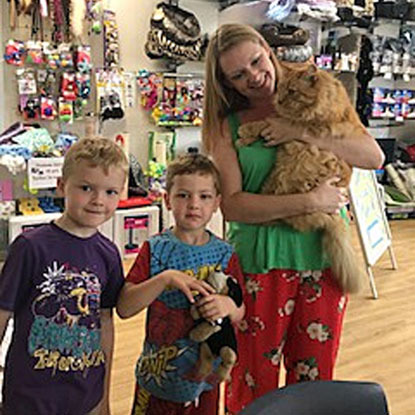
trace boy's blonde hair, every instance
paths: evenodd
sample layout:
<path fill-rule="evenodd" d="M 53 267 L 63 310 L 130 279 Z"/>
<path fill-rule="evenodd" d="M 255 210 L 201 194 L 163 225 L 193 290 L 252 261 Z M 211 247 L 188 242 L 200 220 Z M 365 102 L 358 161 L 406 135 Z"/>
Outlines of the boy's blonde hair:
<path fill-rule="evenodd" d="M 167 170 L 166 185 L 166 190 L 169 194 L 174 183 L 174 178 L 177 176 L 184 175 L 197 174 L 205 176 L 212 176 L 215 189 L 218 195 L 221 194 L 220 175 L 218 170 L 212 161 L 207 156 L 197 153 L 195 154 L 188 154 L 182 155 L 173 160 L 168 166 Z"/>
<path fill-rule="evenodd" d="M 66 180 L 81 161 L 85 161 L 93 167 L 102 167 L 106 175 L 110 167 L 114 166 L 121 168 L 127 178 L 129 166 L 128 160 L 122 148 L 118 145 L 109 139 L 103 138 L 84 138 L 73 144 L 65 155 L 62 171 L 62 180 Z"/>
<path fill-rule="evenodd" d="M 244 42 L 250 41 L 260 45 L 270 54 L 270 59 L 277 70 L 278 61 L 269 45 L 259 32 L 249 25 L 232 23 L 221 25 L 210 38 L 205 59 L 205 79 L 202 136 L 205 149 L 209 152 L 212 150 L 215 139 L 221 135 L 221 128 L 223 119 L 230 113 L 249 108 L 249 102 L 246 98 L 233 88 L 230 85 L 221 69 L 219 60 L 223 53 Z"/>

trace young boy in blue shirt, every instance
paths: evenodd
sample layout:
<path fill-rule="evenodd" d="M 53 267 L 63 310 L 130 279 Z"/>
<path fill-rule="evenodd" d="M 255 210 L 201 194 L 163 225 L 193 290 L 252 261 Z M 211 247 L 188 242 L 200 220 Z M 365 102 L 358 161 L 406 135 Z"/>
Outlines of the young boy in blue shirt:
<path fill-rule="evenodd" d="M 231 246 L 208 231 L 206 227 L 220 203 L 220 184 L 218 170 L 207 157 L 199 154 L 193 155 L 188 154 L 175 160 L 168 166 L 167 174 L 165 203 L 173 215 L 175 223 L 173 227 L 151 238 L 144 243 L 137 258 L 127 277 L 127 281 L 120 294 L 117 309 L 121 317 L 128 318 L 148 307 L 144 347 L 136 368 L 136 388 L 132 415 L 216 415 L 218 411 L 218 379 L 212 373 L 204 377 L 197 376 L 201 352 L 200 344 L 191 340 L 188 335 L 195 323 L 190 314 L 190 308 L 195 302 L 203 318 L 214 321 L 228 317 L 234 322 L 240 320 L 245 312 L 242 304 L 237 305 L 230 297 L 218 294 L 204 281 L 210 272 L 218 269 L 235 278 L 242 285 L 242 274 L 238 260 Z M 203 297 L 196 302 L 193 296 L 195 290 Z"/>

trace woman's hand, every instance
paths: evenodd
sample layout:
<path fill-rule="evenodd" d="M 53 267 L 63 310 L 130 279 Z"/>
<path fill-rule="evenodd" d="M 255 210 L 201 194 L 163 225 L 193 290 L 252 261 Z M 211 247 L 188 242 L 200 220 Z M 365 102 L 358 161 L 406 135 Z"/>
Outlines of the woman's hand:
<path fill-rule="evenodd" d="M 209 295 L 200 299 L 197 304 L 198 310 L 202 317 L 208 320 L 214 321 L 228 316 L 236 311 L 237 307 L 233 300 L 229 297 L 224 295 L 218 294 L 212 294 L 214 295 Z"/>
<path fill-rule="evenodd" d="M 272 117 L 272 118 L 266 118 L 267 126 L 261 131 L 261 135 L 265 142 L 265 146 L 269 147 L 278 145 L 289 141 L 296 140 L 300 140 L 304 133 L 303 129 L 300 127 L 295 127 L 289 122 L 281 118 Z"/>
<path fill-rule="evenodd" d="M 215 293 L 214 288 L 204 281 L 200 281 L 191 276 L 190 276 L 183 272 L 175 270 L 168 270 L 159 275 L 165 278 L 165 286 L 178 289 L 184 293 L 191 303 L 195 303 L 194 297 L 191 291 L 196 291 L 204 297 L 209 295 Z"/>
<path fill-rule="evenodd" d="M 311 191 L 309 193 L 312 198 L 312 203 L 310 204 L 314 207 L 313 211 L 319 211 L 331 214 L 339 213 L 340 209 L 348 203 L 347 189 L 343 187 L 336 187 L 336 183 L 340 181 L 340 178 L 336 177 L 329 179 Z"/>

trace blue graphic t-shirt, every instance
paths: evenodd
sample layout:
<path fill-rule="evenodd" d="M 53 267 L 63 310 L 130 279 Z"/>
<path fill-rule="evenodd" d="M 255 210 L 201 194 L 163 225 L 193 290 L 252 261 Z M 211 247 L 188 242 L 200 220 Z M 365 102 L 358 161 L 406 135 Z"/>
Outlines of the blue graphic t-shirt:
<path fill-rule="evenodd" d="M 166 289 L 151 305 L 147 310 L 146 335 L 143 350 L 136 367 L 136 376 L 138 384 L 152 395 L 165 400 L 176 402 L 194 401 L 203 391 L 212 389 L 217 379 L 212 375 L 202 379 L 198 374 L 199 344 L 189 339 L 189 332 L 194 327 L 195 323 L 190 314 L 190 303 L 185 295 L 177 289 Z M 209 273 L 217 267 L 223 270 L 226 274 L 231 275 L 242 285 L 242 273 L 237 258 L 229 244 L 211 234 L 208 244 L 198 246 L 186 244 L 178 240 L 170 230 L 153 237 L 144 244 L 132 268 L 127 277 L 127 281 L 134 283 L 139 283 L 167 269 L 179 270 L 200 280 L 206 279 Z M 217 358 L 216 365 L 221 362 Z"/>
<path fill-rule="evenodd" d="M 22 234 L 11 245 L 0 279 L 0 308 L 14 312 L 14 331 L 6 362 L 3 398 L 6 415 L 83 415 L 93 409 L 99 402 L 102 396 L 105 371 L 105 356 L 101 346 L 100 309 L 115 306 L 119 291 L 124 281 L 121 261 L 117 247 L 99 232 L 88 238 L 80 238 L 68 233 L 52 223 Z"/>

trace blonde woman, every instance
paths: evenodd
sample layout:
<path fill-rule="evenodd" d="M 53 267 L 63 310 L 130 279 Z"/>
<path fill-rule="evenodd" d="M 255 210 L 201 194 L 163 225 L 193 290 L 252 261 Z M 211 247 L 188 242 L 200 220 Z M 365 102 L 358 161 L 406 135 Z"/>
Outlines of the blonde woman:
<path fill-rule="evenodd" d="M 382 165 L 383 154 L 376 142 L 367 132 L 358 137 L 346 137 L 342 140 L 329 140 L 311 136 L 307 131 L 289 126 L 275 118 L 262 133 L 264 139 L 245 147 L 236 148 L 237 130 L 241 124 L 262 119 L 274 115 L 272 100 L 277 87 L 276 70 L 277 61 L 269 46 L 259 33 L 250 26 L 238 24 L 225 24 L 218 28 L 210 41 L 206 58 L 206 76 L 204 110 L 203 139 L 206 150 L 211 154 L 220 172 L 223 187 L 222 208 L 225 219 L 230 222 L 229 238 L 241 260 L 244 273 L 246 314 L 238 330 L 239 361 L 232 374 L 232 382 L 227 390 L 226 405 L 229 412 L 235 414 L 253 400 L 278 386 L 280 364 L 282 355 L 287 372 L 287 384 L 305 380 L 332 379 L 347 299 L 336 284 L 327 259 L 322 253 L 320 232 L 300 233 L 282 223 L 270 226 L 261 224 L 285 217 L 319 211 L 336 214 L 347 202 L 344 189 L 335 186 L 336 178 L 332 178 L 306 194 L 278 195 L 259 195 L 263 182 L 274 165 L 278 144 L 295 139 L 310 141 L 323 149 L 330 150 L 353 166 L 372 169 Z"/>

